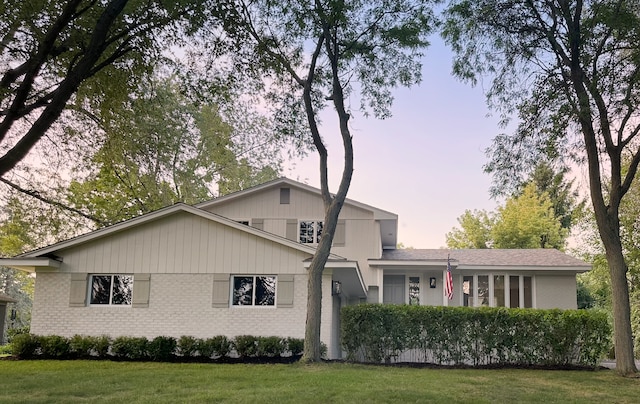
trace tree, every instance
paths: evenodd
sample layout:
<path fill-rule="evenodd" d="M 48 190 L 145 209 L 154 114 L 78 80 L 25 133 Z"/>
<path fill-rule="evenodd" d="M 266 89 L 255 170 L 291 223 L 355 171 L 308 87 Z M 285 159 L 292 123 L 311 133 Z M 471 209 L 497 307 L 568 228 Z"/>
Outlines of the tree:
<path fill-rule="evenodd" d="M 2 152 L 0 159 L 0 177 L 12 170 L 32 149 L 62 115 L 69 102 L 79 106 L 128 93 L 125 85 L 135 82 L 131 78 L 151 68 L 151 60 L 159 56 L 158 50 L 171 36 L 169 30 L 161 31 L 171 24 L 176 31 L 182 18 L 198 15 L 194 11 L 199 2 L 147 0 L 67 0 L 63 2 L 42 0 L 0 0 L 0 59 L 2 67 L 0 71 L 0 145 Z"/>
<path fill-rule="evenodd" d="M 179 202 L 192 204 L 213 198 L 217 184 L 219 194 L 225 194 L 276 178 L 279 172 L 280 159 L 277 140 L 269 139 L 265 132 L 269 127 L 265 120 L 252 116 L 249 111 L 242 111 L 245 121 L 242 128 L 234 128 L 224 120 L 219 109 L 209 105 L 197 105 L 181 94 L 179 84 L 175 78 L 154 78 L 142 84 L 122 107 L 115 111 L 98 111 L 83 126 L 83 131 L 95 126 L 93 139 L 103 139 L 99 149 L 76 168 L 75 172 L 89 174 L 72 180 L 66 193 L 68 204 L 81 211 L 90 213 L 99 226 L 103 226 L 131 218 Z"/>
<path fill-rule="evenodd" d="M 587 165 L 591 200 L 600 237 L 604 245 L 612 284 L 616 362 L 618 372 L 626 376 L 637 372 L 633 357 L 627 267 L 620 234 L 620 206 L 636 175 L 640 157 L 636 139 L 640 130 L 640 29 L 640 3 L 636 0 L 569 1 L 455 0 L 449 4 L 443 35 L 455 51 L 454 74 L 475 84 L 478 76 L 490 75 L 492 82 L 488 94 L 490 105 L 507 116 L 516 107 L 520 122 L 514 133 L 497 135 L 491 150 L 495 181 L 499 182 L 539 160 L 542 156 L 557 160 L 570 159 Z M 630 156 L 629 170 L 623 173 L 621 164 L 624 155 Z M 611 177 L 609 187 L 603 181 L 603 171 Z"/>
<path fill-rule="evenodd" d="M 449 248 L 460 249 L 483 249 L 490 248 L 493 243 L 491 236 L 491 230 L 495 224 L 495 220 L 494 215 L 483 210 L 477 211 L 465 210 L 465 213 L 457 219 L 460 228 L 453 228 L 450 232 L 446 234 L 446 243 Z"/>
<path fill-rule="evenodd" d="M 275 114 L 284 132 L 306 143 L 312 143 L 320 158 L 321 193 L 325 209 L 323 234 L 308 270 L 308 298 L 303 361 L 318 361 L 320 357 L 321 282 L 324 266 L 329 256 L 338 217 L 351 182 L 353 167 L 352 136 L 349 127 L 351 113 L 347 100 L 358 93 L 361 97 L 361 110 L 379 117 L 388 116 L 392 98 L 390 89 L 399 85 L 408 86 L 420 80 L 420 53 L 427 45 L 426 39 L 432 28 L 433 16 L 427 1 L 392 0 L 370 1 L 269 1 L 246 2 L 240 1 L 216 2 L 217 13 L 223 19 L 226 35 L 236 40 L 232 47 L 235 61 L 246 71 L 247 67 L 264 78 L 269 93 L 267 97 L 275 106 Z M 327 149 L 320 130 L 319 114 L 328 105 L 332 106 L 338 119 L 338 126 L 344 152 L 344 164 L 340 183 L 335 194 L 330 193 L 328 182 Z"/>
<path fill-rule="evenodd" d="M 562 228 L 559 218 L 555 216 L 551 202 L 546 192 L 539 195 L 535 185 L 531 183 L 524 188 L 520 196 L 509 198 L 503 206 L 499 206 L 496 213 L 488 213 L 484 211 L 477 211 L 473 213 L 467 210 L 458 220 L 461 228 L 455 228 L 446 235 L 448 248 L 552 248 L 563 249 L 568 234 L 567 230 Z"/>

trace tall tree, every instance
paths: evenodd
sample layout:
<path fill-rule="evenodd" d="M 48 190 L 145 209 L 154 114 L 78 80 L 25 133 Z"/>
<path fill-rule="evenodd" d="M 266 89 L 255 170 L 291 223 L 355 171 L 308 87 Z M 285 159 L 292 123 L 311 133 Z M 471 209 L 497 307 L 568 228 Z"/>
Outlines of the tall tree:
<path fill-rule="evenodd" d="M 321 282 L 324 267 L 329 256 L 338 217 L 350 185 L 353 169 L 353 148 L 349 122 L 351 115 L 348 99 L 359 94 L 361 98 L 360 108 L 379 117 L 387 117 L 392 100 L 391 88 L 400 85 L 408 86 L 420 80 L 420 54 L 427 44 L 427 37 L 432 29 L 434 19 L 428 1 L 395 0 L 355 1 L 318 0 L 308 1 L 273 1 L 269 0 L 249 2 L 239 1 L 215 2 L 225 23 L 226 35 L 236 39 L 234 50 L 235 58 L 244 68 L 248 65 L 270 80 L 265 85 L 271 89 L 268 99 L 281 105 L 275 111 L 285 131 L 305 143 L 312 143 L 320 158 L 321 193 L 325 208 L 323 235 L 308 270 L 308 298 L 303 361 L 320 361 Z M 319 113 L 329 105 L 335 110 L 344 153 L 344 164 L 340 183 L 335 194 L 330 193 L 328 182 L 328 151 L 320 130 Z"/>
<path fill-rule="evenodd" d="M 184 0 L 174 1 L 152 0 L 72 0 L 58 1 L 36 0 L 0 0 L 0 117 L 0 176 L 4 175 L 24 158 L 62 115 L 68 103 L 84 104 L 126 93 L 126 84 L 133 82 L 132 78 L 149 68 L 152 59 L 160 56 L 159 50 L 171 36 L 171 31 L 162 29 L 172 25 L 175 31 L 184 18 L 196 16 L 195 9 L 200 3 Z"/>
<path fill-rule="evenodd" d="M 179 202 L 191 204 L 212 198 L 216 194 L 225 194 L 276 178 L 280 168 L 279 142 L 268 137 L 269 124 L 263 119 L 243 110 L 243 126 L 235 129 L 222 117 L 220 109 L 209 105 L 198 105 L 185 97 L 180 91 L 179 82 L 172 78 L 154 78 L 140 86 L 117 111 L 98 111 L 81 127 L 84 132 L 93 126 L 95 143 L 101 143 L 97 151 L 76 168 L 74 175 L 89 173 L 73 179 L 66 195 L 68 204 L 81 211 L 90 213 L 99 226 L 103 226 L 134 217 Z"/>
<path fill-rule="evenodd" d="M 640 19 L 640 3 L 636 0 L 603 0 L 599 1 L 539 0 L 522 1 L 508 0 L 455 0 L 450 2 L 443 34 L 456 53 L 453 73 L 474 83 L 480 75 L 490 75 L 492 82 L 488 95 L 491 105 L 507 115 L 516 107 L 519 114 L 520 123 L 513 134 L 503 134 L 496 137 L 492 151 L 497 182 L 537 160 L 542 153 L 552 158 L 572 158 L 587 165 L 591 199 L 600 236 L 603 242 L 609 266 L 613 296 L 616 366 L 618 372 L 624 375 L 636 373 L 630 319 L 629 290 L 626 276 L 628 271 L 620 234 L 620 205 L 636 175 L 640 158 L 637 139 L 640 129 Z M 631 156 L 629 170 L 623 173 L 621 164 L 623 155 Z M 603 171 L 611 178 L 609 186 L 602 181 Z"/>
<path fill-rule="evenodd" d="M 563 249 L 569 232 L 561 226 L 560 218 L 555 216 L 551 201 L 546 193 L 539 194 L 535 185 L 531 183 L 524 187 L 521 195 L 509 198 L 503 206 L 499 206 L 496 212 L 476 211 L 472 213 L 467 210 L 458 220 L 461 228 L 455 228 L 446 235 L 447 246 L 451 248 L 552 248 Z"/>

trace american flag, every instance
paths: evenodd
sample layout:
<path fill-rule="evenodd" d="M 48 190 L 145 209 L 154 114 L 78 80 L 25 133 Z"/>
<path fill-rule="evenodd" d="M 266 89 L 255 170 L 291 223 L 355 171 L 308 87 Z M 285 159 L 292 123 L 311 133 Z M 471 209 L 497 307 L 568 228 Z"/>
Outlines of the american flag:
<path fill-rule="evenodd" d="M 448 254 L 447 262 L 447 266 L 446 279 L 444 291 L 445 295 L 447 296 L 449 300 L 453 300 L 453 281 L 451 271 L 450 261 L 450 257 Z"/>

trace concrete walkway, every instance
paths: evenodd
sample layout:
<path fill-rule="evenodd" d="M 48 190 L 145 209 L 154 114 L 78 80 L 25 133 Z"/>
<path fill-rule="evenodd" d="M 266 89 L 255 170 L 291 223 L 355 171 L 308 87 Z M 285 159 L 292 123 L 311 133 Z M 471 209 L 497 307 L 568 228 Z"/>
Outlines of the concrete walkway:
<path fill-rule="evenodd" d="M 615 369 L 616 367 L 616 363 L 614 359 L 606 359 L 600 362 L 600 366 L 602 366 L 611 369 Z M 636 368 L 639 369 L 640 369 L 640 360 L 636 360 Z"/>

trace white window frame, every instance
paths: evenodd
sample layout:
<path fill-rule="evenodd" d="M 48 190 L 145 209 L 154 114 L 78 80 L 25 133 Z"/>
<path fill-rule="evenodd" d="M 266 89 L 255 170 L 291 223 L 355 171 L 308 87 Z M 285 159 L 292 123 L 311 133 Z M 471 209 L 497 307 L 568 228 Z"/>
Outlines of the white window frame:
<path fill-rule="evenodd" d="M 94 307 L 129 307 L 129 308 L 133 306 L 133 298 L 134 284 L 135 280 L 133 274 L 98 274 L 90 274 L 88 281 L 88 290 L 87 297 L 88 305 Z M 127 304 L 113 304 L 113 297 L 114 277 L 117 276 L 125 276 L 131 278 L 131 298 L 130 296 L 131 303 Z M 94 277 L 105 277 L 107 276 L 111 278 L 109 294 L 109 303 L 104 304 L 102 303 L 92 303 L 93 289 L 93 283 Z"/>
<path fill-rule="evenodd" d="M 308 245 L 316 245 L 319 243 L 318 234 L 318 223 L 321 223 L 323 229 L 320 236 L 321 237 L 324 232 L 324 220 L 299 220 L 298 225 L 298 241 L 303 244 Z M 301 238 L 301 231 L 302 223 L 313 223 L 313 242 L 303 242 Z"/>
<path fill-rule="evenodd" d="M 231 276 L 230 285 L 230 294 L 229 292 L 230 300 L 230 307 L 239 309 L 246 308 L 272 309 L 277 307 L 278 279 L 277 275 L 259 274 L 237 274 Z M 256 297 L 256 278 L 265 277 L 274 279 L 274 290 L 273 305 L 255 305 Z M 252 296 L 251 298 L 252 304 L 234 304 L 235 278 L 247 278 L 252 276 L 253 280 Z"/>
<path fill-rule="evenodd" d="M 483 307 L 479 304 L 478 293 L 478 276 L 488 276 L 489 288 L 489 307 L 497 307 L 494 303 L 495 292 L 494 287 L 494 276 L 499 275 L 504 277 L 504 295 L 505 307 L 510 308 L 510 276 L 517 276 L 519 279 L 518 285 L 519 295 L 519 304 L 517 308 L 525 308 L 524 299 L 524 277 L 531 277 L 531 308 L 537 308 L 536 295 L 536 288 L 535 275 L 531 274 L 517 274 L 505 272 L 493 272 L 491 273 L 479 273 L 471 275 L 464 275 L 460 276 L 460 300 L 459 302 L 460 306 L 464 306 L 464 294 L 462 290 L 462 286 L 465 276 L 469 277 L 473 276 L 473 293 L 470 293 L 470 297 L 473 297 L 473 301 L 474 305 L 469 307 Z"/>

